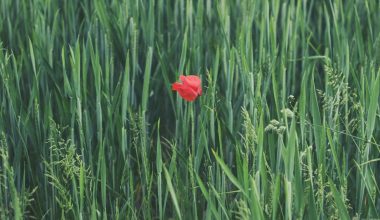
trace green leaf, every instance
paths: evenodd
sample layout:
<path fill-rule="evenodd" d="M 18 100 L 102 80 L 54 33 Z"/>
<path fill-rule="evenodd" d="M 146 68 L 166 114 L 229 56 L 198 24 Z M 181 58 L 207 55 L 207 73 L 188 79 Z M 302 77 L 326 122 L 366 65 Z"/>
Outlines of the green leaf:
<path fill-rule="evenodd" d="M 164 170 L 164 172 L 168 188 L 169 191 L 176 211 L 179 218 L 180 219 L 182 219 L 182 217 L 178 203 L 177 197 L 174 189 L 172 184 L 170 175 L 165 166 L 163 166 Z"/>

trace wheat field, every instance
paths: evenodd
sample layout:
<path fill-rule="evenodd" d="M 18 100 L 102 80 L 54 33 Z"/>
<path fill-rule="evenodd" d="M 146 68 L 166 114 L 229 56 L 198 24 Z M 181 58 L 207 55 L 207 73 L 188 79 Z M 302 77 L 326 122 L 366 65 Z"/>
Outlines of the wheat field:
<path fill-rule="evenodd" d="M 47 0 L 0 0 L 0 219 L 280 219 L 380 219 L 380 122 L 379 103 L 380 81 L 380 2 L 369 0 L 89 0 L 73 1 Z M 172 84 L 179 81 L 179 75 L 198 75 L 202 82 L 202 94 L 190 103 L 172 89 Z"/>

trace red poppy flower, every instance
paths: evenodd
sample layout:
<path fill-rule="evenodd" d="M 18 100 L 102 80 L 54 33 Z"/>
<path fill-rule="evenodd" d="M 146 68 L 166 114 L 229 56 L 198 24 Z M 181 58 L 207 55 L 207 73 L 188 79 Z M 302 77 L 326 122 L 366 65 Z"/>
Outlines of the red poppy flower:
<path fill-rule="evenodd" d="M 180 81 L 183 81 L 181 82 L 177 82 L 172 84 L 172 89 L 173 91 L 177 91 L 181 97 L 190 102 L 195 100 L 198 96 L 202 95 L 201 79 L 198 76 L 194 75 L 187 75 L 189 76 L 180 75 Z"/>

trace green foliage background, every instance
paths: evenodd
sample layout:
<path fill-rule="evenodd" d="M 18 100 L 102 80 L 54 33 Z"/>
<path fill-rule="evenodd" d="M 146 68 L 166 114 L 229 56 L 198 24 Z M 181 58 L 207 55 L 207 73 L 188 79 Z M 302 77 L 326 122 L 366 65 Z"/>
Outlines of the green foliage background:
<path fill-rule="evenodd" d="M 0 219 L 34 218 L 39 219 L 325 219 L 380 218 L 379 164 L 380 20 L 380 1 L 362 0 L 281 1 L 251 0 L 93 0 L 71 1 L 49 0 L 1 0 L 0 8 Z M 180 73 L 201 75 L 204 94 L 194 102 L 188 103 L 171 91 L 171 83 L 177 81 Z"/>

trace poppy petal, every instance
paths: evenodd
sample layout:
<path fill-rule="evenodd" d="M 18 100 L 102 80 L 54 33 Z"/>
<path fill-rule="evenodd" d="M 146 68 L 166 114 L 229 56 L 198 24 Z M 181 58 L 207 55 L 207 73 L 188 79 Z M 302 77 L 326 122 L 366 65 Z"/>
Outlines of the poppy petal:
<path fill-rule="evenodd" d="M 176 82 L 172 84 L 172 90 L 177 91 L 181 97 L 188 101 L 194 101 L 197 97 L 197 96 L 202 94 L 202 91 L 201 80 L 198 76 L 194 75 L 187 75 L 189 76 L 180 75 L 180 78 L 179 76 L 181 82 Z"/>
<path fill-rule="evenodd" d="M 176 90 L 180 89 L 183 84 L 179 83 L 173 83 L 172 86 L 172 90 L 174 91 L 178 91 Z"/>
<path fill-rule="evenodd" d="M 201 81 L 199 77 L 194 75 L 185 76 L 181 75 L 183 76 L 180 76 L 180 79 L 183 83 L 184 84 L 189 86 L 195 90 L 197 91 L 201 84 Z"/>
<path fill-rule="evenodd" d="M 184 85 L 183 85 L 177 89 L 178 92 L 181 97 L 188 101 L 194 101 L 196 99 L 197 95 L 197 93 L 192 89 L 191 88 Z"/>

